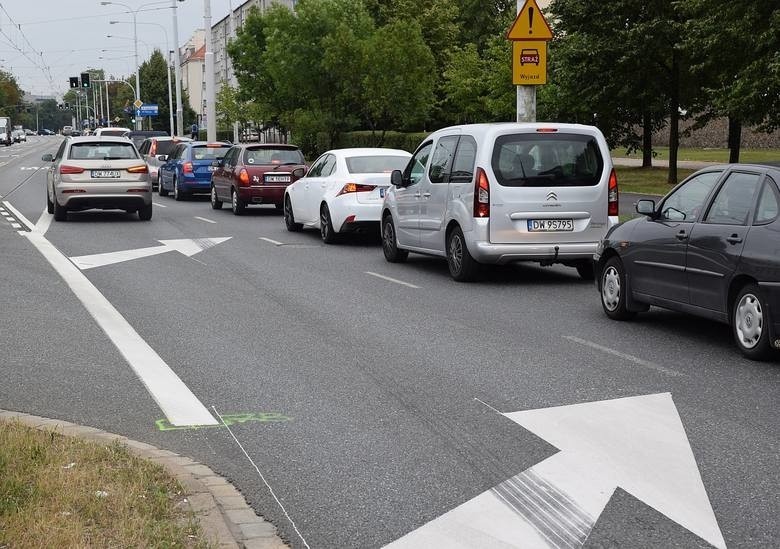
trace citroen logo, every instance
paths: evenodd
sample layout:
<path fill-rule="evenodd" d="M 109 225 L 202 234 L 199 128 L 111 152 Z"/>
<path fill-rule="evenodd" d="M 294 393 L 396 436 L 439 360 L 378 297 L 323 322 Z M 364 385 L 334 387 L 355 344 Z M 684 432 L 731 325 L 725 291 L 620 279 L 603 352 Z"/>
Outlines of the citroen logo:
<path fill-rule="evenodd" d="M 547 194 L 546 201 L 554 200 L 557 201 L 558 199 L 557 195 L 555 192 L 551 192 Z"/>

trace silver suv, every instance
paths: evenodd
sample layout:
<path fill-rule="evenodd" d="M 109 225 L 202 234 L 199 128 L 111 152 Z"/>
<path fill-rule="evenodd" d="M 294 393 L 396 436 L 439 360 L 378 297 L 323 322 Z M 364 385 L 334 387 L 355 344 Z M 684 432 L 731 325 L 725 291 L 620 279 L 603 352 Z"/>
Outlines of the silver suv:
<path fill-rule="evenodd" d="M 481 264 L 504 264 L 517 261 L 534 261 L 544 265 L 559 263 L 577 268 L 582 278 L 593 279 L 592 257 L 606 231 L 618 222 L 618 194 L 617 181 L 605 139 L 597 128 L 585 125 L 496 123 L 449 127 L 431 134 L 418 148 L 403 172 L 397 170 L 391 175 L 392 186 L 385 198 L 382 217 L 382 239 L 385 258 L 391 262 L 404 261 L 411 252 L 447 257 L 451 277 L 458 281 L 474 280 Z"/>
<path fill-rule="evenodd" d="M 55 155 L 47 154 L 42 157 L 43 161 L 52 163 L 47 172 L 47 209 L 57 221 L 66 221 L 68 211 L 92 209 L 123 209 L 129 213 L 138 212 L 140 220 L 150 220 L 152 216 L 152 190 L 147 166 L 131 141 L 122 137 L 74 137 L 63 141 Z"/>

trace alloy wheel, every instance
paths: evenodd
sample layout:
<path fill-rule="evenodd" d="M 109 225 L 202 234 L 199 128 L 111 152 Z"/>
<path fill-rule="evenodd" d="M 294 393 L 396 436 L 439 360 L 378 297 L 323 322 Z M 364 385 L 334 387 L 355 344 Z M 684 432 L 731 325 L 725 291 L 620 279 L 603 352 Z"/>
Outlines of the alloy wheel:
<path fill-rule="evenodd" d="M 448 260 L 449 260 L 452 271 L 456 273 L 461 271 L 463 259 L 463 244 L 458 234 L 454 234 L 450 239 L 449 254 Z"/>
<path fill-rule="evenodd" d="M 756 347 L 760 341 L 763 329 L 763 324 L 764 316 L 760 301 L 756 296 L 750 293 L 746 293 L 741 299 L 735 310 L 735 330 L 740 343 L 747 349 L 752 349 Z"/>
<path fill-rule="evenodd" d="M 621 287 L 620 282 L 620 276 L 615 267 L 610 265 L 604 272 L 602 283 L 602 300 L 605 307 L 610 311 L 615 311 L 619 305 L 620 299 L 620 291 Z"/>

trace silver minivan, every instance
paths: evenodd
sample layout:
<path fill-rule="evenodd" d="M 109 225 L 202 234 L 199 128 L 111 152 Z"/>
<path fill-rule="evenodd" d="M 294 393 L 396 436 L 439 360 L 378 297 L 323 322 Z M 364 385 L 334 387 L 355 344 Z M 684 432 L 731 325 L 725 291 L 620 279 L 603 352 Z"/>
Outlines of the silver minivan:
<path fill-rule="evenodd" d="M 391 187 L 384 200 L 381 229 L 384 255 L 389 262 L 403 262 L 411 252 L 447 257 L 451 277 L 458 281 L 474 280 L 481 264 L 503 264 L 519 261 L 534 261 L 546 266 L 557 263 L 575 267 L 583 278 L 593 279 L 592 259 L 600 241 L 610 227 L 618 223 L 618 187 L 607 144 L 601 132 L 594 126 L 550 123 L 495 123 L 448 127 L 431 134 L 418 148 L 404 170 L 392 172 Z"/>

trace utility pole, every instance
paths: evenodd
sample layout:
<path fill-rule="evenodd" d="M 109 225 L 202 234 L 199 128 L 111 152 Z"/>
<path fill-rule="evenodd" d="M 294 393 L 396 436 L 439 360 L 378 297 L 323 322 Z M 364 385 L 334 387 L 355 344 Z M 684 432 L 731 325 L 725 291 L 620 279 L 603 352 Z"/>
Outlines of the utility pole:
<path fill-rule="evenodd" d="M 204 15 L 205 37 L 205 63 L 206 95 L 207 141 L 216 141 L 215 91 L 215 69 L 214 62 L 213 43 L 211 29 L 211 4 L 210 0 L 204 0 Z"/>
<path fill-rule="evenodd" d="M 107 127 L 111 127 L 110 110 L 110 103 L 109 88 L 107 80 L 104 84 L 105 84 L 106 100 L 106 121 Z"/>
<path fill-rule="evenodd" d="M 177 11 L 178 11 L 177 0 L 171 0 L 171 4 L 173 13 L 173 34 L 174 56 L 174 63 L 176 106 L 176 135 L 180 136 L 184 136 L 183 119 L 182 91 L 181 78 L 181 68 L 179 44 L 178 34 Z"/>
<path fill-rule="evenodd" d="M 235 38 L 236 34 L 237 34 L 235 14 L 233 10 L 232 0 L 229 0 L 229 6 L 230 12 L 229 16 L 230 26 L 230 39 Z M 226 40 L 226 85 L 230 85 L 230 74 L 232 72 L 232 61 L 227 53 L 227 43 L 230 40 Z M 233 143 L 239 143 L 239 122 L 235 121 L 233 125 Z"/>

